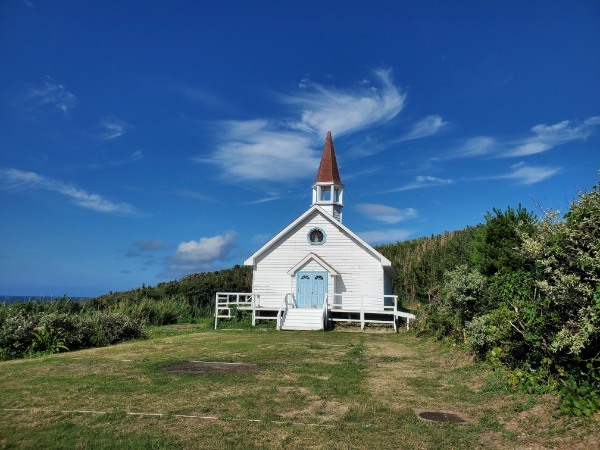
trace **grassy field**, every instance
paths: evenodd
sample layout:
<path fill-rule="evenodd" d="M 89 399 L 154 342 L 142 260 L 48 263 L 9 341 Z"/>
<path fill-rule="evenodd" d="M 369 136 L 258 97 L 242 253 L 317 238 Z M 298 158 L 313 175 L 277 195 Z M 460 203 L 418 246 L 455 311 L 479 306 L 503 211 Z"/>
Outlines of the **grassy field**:
<path fill-rule="evenodd" d="M 199 330 L 200 326 L 153 328 L 151 339 L 116 346 L 0 363 L 0 448 L 320 448 L 335 449 L 400 448 L 423 449 L 480 448 L 597 448 L 599 420 L 568 418 L 556 414 L 556 400 L 553 396 L 533 397 L 507 392 L 495 375 L 460 352 L 406 333 L 312 332 L 283 332 L 251 330 Z M 248 363 L 251 372 L 210 370 L 202 374 L 173 374 L 164 369 L 191 361 Z M 422 410 L 454 412 L 468 421 L 464 424 L 436 423 L 421 421 L 415 413 Z"/>

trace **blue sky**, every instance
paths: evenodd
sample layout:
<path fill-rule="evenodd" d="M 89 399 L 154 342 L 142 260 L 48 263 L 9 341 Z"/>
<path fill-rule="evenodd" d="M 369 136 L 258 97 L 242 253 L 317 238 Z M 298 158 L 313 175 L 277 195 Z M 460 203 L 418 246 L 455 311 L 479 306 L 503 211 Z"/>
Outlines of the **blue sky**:
<path fill-rule="evenodd" d="M 417 2 L 373 1 L 284 2 L 278 1 L 77 1 L 3 0 L 0 11 L 0 294 L 90 296 L 178 278 L 189 273 L 229 267 L 242 261 L 310 206 L 310 194 L 327 130 L 332 132 L 345 193 L 344 223 L 373 244 L 410 239 L 481 223 L 487 210 L 519 205 L 565 210 L 578 191 L 594 186 L 600 164 L 600 3 L 596 1 L 421 1 Z"/>

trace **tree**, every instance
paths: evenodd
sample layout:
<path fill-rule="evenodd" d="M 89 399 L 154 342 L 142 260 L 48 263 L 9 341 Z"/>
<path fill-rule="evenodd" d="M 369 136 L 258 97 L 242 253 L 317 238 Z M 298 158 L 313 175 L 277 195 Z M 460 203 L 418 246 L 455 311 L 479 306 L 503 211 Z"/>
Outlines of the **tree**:
<path fill-rule="evenodd" d="M 570 366 L 578 361 L 583 362 L 598 361 L 600 348 L 600 182 L 589 192 L 582 192 L 571 205 L 563 220 L 559 220 L 559 212 L 548 211 L 537 228 L 537 234 L 523 238 L 522 252 L 523 256 L 538 265 L 541 276 L 537 283 L 540 297 L 544 298 L 547 307 L 544 315 L 546 319 L 546 333 L 551 339 L 550 346 L 556 360 L 564 365 Z"/>
<path fill-rule="evenodd" d="M 519 254 L 518 251 L 524 235 L 531 235 L 534 231 L 537 220 L 535 216 L 520 205 L 515 209 L 508 207 L 505 212 L 493 207 L 493 213 L 487 213 L 485 217 L 486 223 L 484 228 L 478 234 L 474 258 L 475 264 L 483 275 L 490 277 L 498 273 L 502 274 L 521 269 L 529 269 L 530 267 Z"/>

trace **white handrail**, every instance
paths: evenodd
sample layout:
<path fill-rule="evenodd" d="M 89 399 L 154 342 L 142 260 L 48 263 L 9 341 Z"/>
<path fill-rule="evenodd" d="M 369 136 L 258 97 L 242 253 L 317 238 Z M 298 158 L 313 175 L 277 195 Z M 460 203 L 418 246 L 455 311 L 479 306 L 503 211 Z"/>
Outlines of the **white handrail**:
<path fill-rule="evenodd" d="M 285 298 L 288 303 L 288 307 L 290 307 L 290 302 L 289 304 L 288 298 L 291 298 L 291 307 L 293 308 L 297 308 L 295 294 L 291 293 L 287 293 Z"/>
<path fill-rule="evenodd" d="M 281 330 L 281 319 L 282 313 L 286 306 L 287 302 L 287 296 L 286 296 L 279 309 L 277 315 L 276 324 L 276 328 L 277 330 Z"/>
<path fill-rule="evenodd" d="M 328 293 L 325 293 L 322 307 L 323 321 L 323 329 L 325 330 L 327 327 L 327 321 L 328 301 Z"/>
<path fill-rule="evenodd" d="M 397 304 L 398 296 L 396 295 L 384 295 L 383 298 L 383 309 L 386 310 L 390 310 L 390 308 L 394 308 L 391 310 L 396 311 L 397 311 Z M 393 301 L 393 306 L 391 305 L 386 306 L 385 304 L 385 300 L 391 298 Z"/>
<path fill-rule="evenodd" d="M 330 306 L 332 310 L 342 306 L 342 302 L 341 302 L 338 304 L 336 304 L 336 297 L 343 298 L 343 294 L 337 293 L 333 293 L 335 294 L 328 295 L 328 300 L 330 296 L 331 298 L 331 304 L 327 305 Z"/>

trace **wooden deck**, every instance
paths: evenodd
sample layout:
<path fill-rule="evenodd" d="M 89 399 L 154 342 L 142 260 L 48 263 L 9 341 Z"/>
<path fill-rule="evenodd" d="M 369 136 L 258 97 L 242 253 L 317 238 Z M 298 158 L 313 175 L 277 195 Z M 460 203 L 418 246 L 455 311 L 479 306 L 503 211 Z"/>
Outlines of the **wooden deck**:
<path fill-rule="evenodd" d="M 256 325 L 256 320 L 277 320 L 277 330 L 294 329 L 326 329 L 329 322 L 341 322 L 360 323 L 363 330 L 367 323 L 391 324 L 396 332 L 400 322 L 405 321 L 408 330 L 410 326 L 410 320 L 416 319 L 413 314 L 398 310 L 397 296 L 393 295 L 378 296 L 374 295 L 365 295 L 358 298 L 344 298 L 342 294 L 325 295 L 322 306 L 315 308 L 297 308 L 294 294 L 288 293 L 284 295 L 281 304 L 262 304 L 258 293 L 236 293 L 218 292 L 215 298 L 215 318 L 214 327 L 217 328 L 219 319 L 230 319 L 232 308 L 252 311 L 252 325 Z"/>

